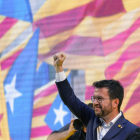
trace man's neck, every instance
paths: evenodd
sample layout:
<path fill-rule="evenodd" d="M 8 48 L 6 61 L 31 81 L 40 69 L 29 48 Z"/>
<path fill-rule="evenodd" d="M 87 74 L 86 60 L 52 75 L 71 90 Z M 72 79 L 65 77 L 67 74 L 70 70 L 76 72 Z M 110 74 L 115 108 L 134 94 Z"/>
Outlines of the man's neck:
<path fill-rule="evenodd" d="M 119 113 L 117 110 L 116 112 L 112 112 L 106 116 L 102 118 L 107 124 L 113 120 Z"/>

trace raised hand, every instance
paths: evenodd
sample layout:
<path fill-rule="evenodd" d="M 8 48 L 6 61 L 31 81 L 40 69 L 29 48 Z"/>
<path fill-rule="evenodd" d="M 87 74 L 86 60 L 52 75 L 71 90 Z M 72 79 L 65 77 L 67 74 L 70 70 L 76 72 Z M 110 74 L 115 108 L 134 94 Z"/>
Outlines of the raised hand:
<path fill-rule="evenodd" d="M 60 53 L 56 53 L 53 57 L 54 61 L 54 66 L 56 70 L 57 73 L 60 72 L 64 71 L 63 70 L 63 66 L 62 68 L 63 63 L 66 58 L 66 55 L 62 52 L 58 52 Z"/>

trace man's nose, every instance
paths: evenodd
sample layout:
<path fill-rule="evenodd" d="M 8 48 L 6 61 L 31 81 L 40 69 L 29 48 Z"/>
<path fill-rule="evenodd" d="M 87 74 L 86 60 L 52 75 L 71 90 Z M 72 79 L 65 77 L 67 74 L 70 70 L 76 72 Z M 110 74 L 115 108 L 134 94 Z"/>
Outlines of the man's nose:
<path fill-rule="evenodd" d="M 93 105 L 95 105 L 99 104 L 96 98 L 93 103 Z"/>

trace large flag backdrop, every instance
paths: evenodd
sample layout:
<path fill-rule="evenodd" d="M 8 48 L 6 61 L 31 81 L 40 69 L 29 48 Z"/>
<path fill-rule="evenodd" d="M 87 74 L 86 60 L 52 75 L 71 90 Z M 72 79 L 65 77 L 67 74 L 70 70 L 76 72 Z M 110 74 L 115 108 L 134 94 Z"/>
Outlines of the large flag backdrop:
<path fill-rule="evenodd" d="M 2 107 L 0 113 L 0 139 L 10 138 L 13 140 L 19 139 L 46 140 L 47 136 L 56 128 L 57 129 L 70 121 L 69 112 L 61 102 L 55 84 L 55 74 L 52 57 L 57 52 L 62 51 L 66 53 L 67 58 L 64 64 L 64 68 L 71 71 L 69 78 L 75 91 L 80 91 L 84 86 L 84 101 L 89 104 L 90 98 L 94 91 L 91 85 L 94 81 L 102 79 L 115 79 L 120 81 L 124 87 L 125 91 L 125 96 L 121 110 L 124 112 L 125 117 L 135 124 L 140 126 L 140 86 L 139 82 L 140 78 L 140 11 L 140 1 L 126 0 L 43 0 L 0 0 L 0 52 L 1 56 L 0 60 L 1 64 L 1 86 L 5 91 L 5 98 L 3 92 L 1 92 L 1 96 L 0 103 Z M 83 78 L 82 82 L 78 80 L 78 76 Z M 57 117 L 59 116 L 58 112 L 61 112 L 63 117 Z M 16 91 L 13 93 L 9 93 L 11 84 L 11 91 Z M 23 105 L 19 105 L 20 101 L 22 101 Z M 18 117 L 19 117 L 18 121 L 13 121 Z M 29 100 L 25 100 L 28 96 Z M 30 107 L 26 107 L 27 103 Z M 24 122 L 20 122 L 21 118 Z M 26 57 L 28 60 L 24 61 Z M 19 67 L 23 65 L 21 69 Z M 76 87 L 80 88 L 77 90 Z"/>

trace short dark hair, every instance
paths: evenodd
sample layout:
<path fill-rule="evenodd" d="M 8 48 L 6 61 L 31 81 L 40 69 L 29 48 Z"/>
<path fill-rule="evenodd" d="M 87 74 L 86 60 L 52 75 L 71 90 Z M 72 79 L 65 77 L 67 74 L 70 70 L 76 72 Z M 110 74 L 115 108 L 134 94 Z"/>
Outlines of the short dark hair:
<path fill-rule="evenodd" d="M 112 99 L 114 99 L 118 98 L 119 100 L 118 111 L 120 111 L 120 108 L 123 100 L 124 94 L 124 89 L 120 82 L 112 79 L 110 80 L 105 80 L 97 81 L 93 83 L 93 87 L 97 88 L 101 88 L 105 87 L 108 88 L 109 97 Z"/>

